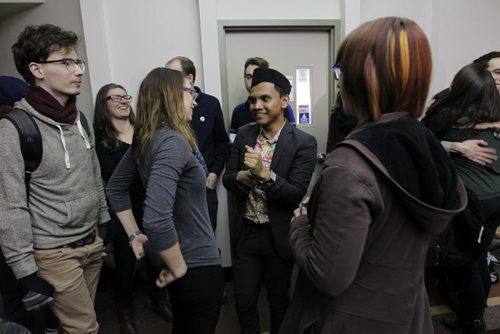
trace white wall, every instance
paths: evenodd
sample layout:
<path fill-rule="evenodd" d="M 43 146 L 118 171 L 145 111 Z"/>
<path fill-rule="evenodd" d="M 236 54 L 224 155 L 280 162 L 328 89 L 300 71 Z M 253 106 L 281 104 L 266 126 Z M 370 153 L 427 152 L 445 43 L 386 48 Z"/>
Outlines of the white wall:
<path fill-rule="evenodd" d="M 144 2 L 129 0 L 80 0 L 87 44 L 89 63 L 95 66 L 90 69 L 92 90 L 94 96 L 102 85 L 111 81 L 124 85 L 131 94 L 136 98 L 139 85 L 144 76 L 154 67 L 163 66 L 168 59 L 178 55 L 183 55 L 192 59 L 197 69 L 196 83 L 208 93 L 221 98 L 219 51 L 217 29 L 217 19 L 284 19 L 297 18 L 301 19 L 340 18 L 340 7 L 337 1 L 326 0 L 316 1 L 314 6 L 300 0 L 290 0 L 284 8 L 282 2 L 259 0 L 251 2 L 252 9 L 261 8 L 263 10 L 252 10 L 251 16 L 241 9 L 249 5 L 247 0 L 186 0 L 182 1 L 166 0 L 151 0 Z M 228 249 L 227 209 L 226 192 L 220 183 L 218 187 L 220 205 L 219 216 L 218 240 L 221 249 Z M 223 264 L 229 265 L 230 253 L 222 252 Z"/>
<path fill-rule="evenodd" d="M 429 97 L 442 89 L 448 87 L 453 77 L 459 69 L 479 56 L 493 50 L 500 50 L 500 40 L 497 34 L 500 30 L 500 21 L 498 17 L 500 10 L 500 0 L 484 0 L 480 1 L 470 0 L 361 0 L 361 22 L 384 16 L 402 16 L 410 18 L 419 24 L 426 33 L 429 39 L 433 54 L 433 74 Z"/>
<path fill-rule="evenodd" d="M 429 36 L 432 32 L 432 0 L 421 0 L 417 1 L 413 0 L 361 0 L 361 22 L 365 22 L 376 18 L 388 16 L 400 16 L 409 18 L 413 20 L 422 27 L 422 28 Z"/>
<path fill-rule="evenodd" d="M 156 67 L 162 67 L 170 59 L 179 55 L 189 57 L 194 63 L 197 70 L 196 84 L 203 88 L 203 68 L 201 58 L 201 45 L 198 6 L 196 0 L 173 1 L 157 0 L 140 1 L 126 0 L 80 0 L 88 44 L 87 51 L 92 62 L 97 64 L 98 68 L 92 76 L 92 88 L 94 96 L 102 85 L 113 82 L 123 85 L 135 99 L 141 82 L 148 72 Z"/>
<path fill-rule="evenodd" d="M 255 0 L 250 8 L 261 8 L 250 13 L 241 9 L 249 5 L 247 0 L 191 0 L 180 1 L 170 0 L 151 0 L 144 2 L 129 0 L 80 0 L 87 43 L 87 51 L 90 65 L 96 64 L 94 69 L 90 68 L 92 91 L 94 96 L 102 85 L 110 81 L 124 85 L 131 94 L 136 97 L 140 82 L 148 71 L 157 66 L 163 66 L 166 60 L 178 55 L 183 55 L 192 59 L 198 71 L 196 83 L 207 92 L 220 98 L 221 94 L 220 83 L 220 70 L 217 31 L 217 19 L 318 19 L 333 18 L 337 19 L 341 17 L 339 0 L 316 0 L 313 5 L 302 0 L 288 0 L 285 7 L 281 1 Z"/>
<path fill-rule="evenodd" d="M 255 0 L 251 1 L 245 0 L 217 0 L 217 18 L 220 19 L 336 19 L 340 18 L 340 11 L 339 0 L 315 0 L 311 1 L 297 0 L 289 0 L 285 1 L 275 0 Z"/>
<path fill-rule="evenodd" d="M 452 79 L 460 68 L 482 55 L 491 51 L 500 51 L 500 39 L 498 34 L 500 30 L 500 0 L 483 0 L 479 1 L 469 0 L 434 0 L 433 5 L 433 16 L 431 46 L 433 50 L 434 62 L 433 80 L 431 84 L 431 95 L 450 85 Z"/>
<path fill-rule="evenodd" d="M 52 24 L 60 26 L 64 29 L 75 32 L 81 38 L 80 43 L 77 49 L 78 56 L 83 59 L 87 59 L 80 8 L 78 0 L 46 0 L 45 3 L 19 12 L 0 21 L 0 43 L 3 47 L 0 50 L 0 74 L 13 76 L 21 78 L 15 67 L 11 51 L 11 47 L 16 41 L 18 36 L 27 25 Z M 84 75 L 81 93 L 77 100 L 77 105 L 91 120 L 93 115 L 93 105 L 90 87 L 89 75 Z M 2 5 L 0 2 L 0 10 Z"/>
<path fill-rule="evenodd" d="M 415 20 L 428 35 L 433 50 L 434 66 L 431 94 L 447 86 L 458 69 L 478 56 L 491 50 L 500 50 L 500 40 L 496 34 L 500 29 L 500 0 L 316 0 L 312 1 L 296 0 L 188 0 L 150 0 L 146 1 L 122 0 L 46 0 L 45 4 L 29 9 L 0 21 L 0 44 L 5 47 L 0 49 L 0 74 L 18 75 L 11 60 L 10 47 L 26 24 L 54 23 L 86 36 L 79 51 L 81 57 L 88 60 L 88 72 L 78 104 L 88 115 L 92 105 L 92 99 L 101 86 L 109 82 L 114 82 L 124 85 L 135 98 L 141 81 L 148 72 L 155 67 L 164 65 L 167 60 L 179 54 L 193 59 L 198 72 L 196 84 L 212 95 L 221 96 L 220 60 L 217 24 L 219 20 L 232 20 L 341 19 L 341 38 L 362 22 L 384 16 L 404 16 Z M 226 199 L 224 188 L 219 184 L 220 205 L 219 220 L 223 225 L 227 220 Z M 227 229 L 219 229 L 218 234 L 227 234 Z M 227 254 L 223 254 L 223 262 L 227 264 Z"/>
<path fill-rule="evenodd" d="M 144 2 L 129 0 L 80 0 L 86 37 L 89 63 L 95 64 L 94 74 L 91 69 L 93 95 L 105 83 L 112 81 L 122 84 L 136 97 L 139 84 L 146 73 L 154 67 L 163 65 L 167 59 L 177 55 L 186 55 L 194 61 L 198 71 L 197 84 L 216 97 L 221 97 L 220 57 L 217 24 L 219 20 L 341 19 L 341 37 L 363 22 L 383 16 L 404 16 L 415 20 L 428 35 L 434 55 L 434 67 L 431 94 L 447 86 L 451 78 L 460 67 L 484 52 L 495 49 L 500 50 L 495 32 L 500 30 L 500 21 L 496 17 L 500 11 L 500 0 L 490 0 L 324 0 L 307 1 L 299 0 L 255 0 L 250 3 L 246 0 L 151 0 Z M 219 222 L 227 222 L 226 198 L 224 189 L 219 184 L 220 207 Z M 223 261 L 227 263 L 227 255 L 223 253 Z M 217 234 L 228 232 L 222 228 Z"/>

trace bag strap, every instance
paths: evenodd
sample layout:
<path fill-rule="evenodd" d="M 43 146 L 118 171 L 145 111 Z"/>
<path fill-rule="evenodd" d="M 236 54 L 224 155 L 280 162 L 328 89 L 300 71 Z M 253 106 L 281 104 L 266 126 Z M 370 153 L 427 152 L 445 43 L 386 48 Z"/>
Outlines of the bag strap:
<path fill-rule="evenodd" d="M 41 161 L 43 154 L 43 148 L 40 130 L 32 116 L 23 109 L 14 108 L 14 110 L 3 117 L 7 119 L 14 125 L 18 133 L 20 141 L 20 147 L 24 162 L 25 168 L 25 183 L 27 198 L 28 201 L 29 195 L 30 183 L 32 172 L 37 169 Z M 88 136 L 90 139 L 90 130 L 88 121 L 85 115 L 80 110 L 80 121 Z"/>
<path fill-rule="evenodd" d="M 43 154 L 43 148 L 41 136 L 39 128 L 32 116 L 22 109 L 14 108 L 14 110 L 3 117 L 7 119 L 14 125 L 18 133 L 20 141 L 20 147 L 24 162 L 25 168 L 25 182 L 27 198 L 29 200 L 29 188 L 32 172 L 37 169 L 41 161 Z"/>
<path fill-rule="evenodd" d="M 90 139 L 90 130 L 88 121 L 84 113 L 80 111 L 79 110 L 80 117 L 80 121 L 87 134 L 87 135 Z"/>

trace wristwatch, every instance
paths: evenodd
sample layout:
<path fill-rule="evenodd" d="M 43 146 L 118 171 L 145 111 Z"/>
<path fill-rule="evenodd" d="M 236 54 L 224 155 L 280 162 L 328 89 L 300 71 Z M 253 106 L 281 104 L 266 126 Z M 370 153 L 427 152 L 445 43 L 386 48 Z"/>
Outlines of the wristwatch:
<path fill-rule="evenodd" d="M 129 242 L 130 242 L 137 237 L 143 233 L 139 230 L 135 230 L 135 231 L 131 233 L 128 237 Z"/>
<path fill-rule="evenodd" d="M 275 182 L 276 178 L 276 174 L 271 170 L 270 172 L 270 176 L 269 180 L 262 182 L 258 185 L 257 186 L 258 189 L 264 190 Z"/>

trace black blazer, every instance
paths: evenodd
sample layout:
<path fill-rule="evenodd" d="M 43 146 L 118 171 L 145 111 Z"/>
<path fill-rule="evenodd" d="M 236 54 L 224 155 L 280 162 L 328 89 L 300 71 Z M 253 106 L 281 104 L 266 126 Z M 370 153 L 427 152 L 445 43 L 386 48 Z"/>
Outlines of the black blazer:
<path fill-rule="evenodd" d="M 222 172 L 229 153 L 230 141 L 225 128 L 223 116 L 220 104 L 216 97 L 203 93 L 198 87 L 194 87 L 200 95 L 196 101 L 199 105 L 194 108 L 192 117 L 191 126 L 196 136 L 199 149 L 203 156 L 209 172 L 214 172 L 218 177 Z"/>
<path fill-rule="evenodd" d="M 276 145 L 270 168 L 276 175 L 276 181 L 263 189 L 266 193 L 268 210 L 273 238 L 278 254 L 284 259 L 294 261 L 288 245 L 290 222 L 294 210 L 305 195 L 316 164 L 317 144 L 314 137 L 294 127 L 287 122 L 281 132 Z M 236 180 L 236 176 L 239 171 L 248 169 L 244 164 L 245 145 L 255 147 L 260 128 L 259 124 L 251 123 L 240 128 L 231 149 L 230 155 L 223 178 L 223 183 L 227 190 L 235 194 L 237 220 L 236 225 L 241 224 L 250 189 Z M 236 239 L 240 237 L 237 232 Z"/>

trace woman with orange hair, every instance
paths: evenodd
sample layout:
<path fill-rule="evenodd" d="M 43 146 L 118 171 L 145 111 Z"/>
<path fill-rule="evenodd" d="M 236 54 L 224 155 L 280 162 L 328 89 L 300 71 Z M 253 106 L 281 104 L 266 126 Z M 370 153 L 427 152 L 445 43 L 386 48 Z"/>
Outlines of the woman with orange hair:
<path fill-rule="evenodd" d="M 452 217 L 465 208 L 466 195 L 447 154 L 433 134 L 418 121 L 425 105 L 431 73 L 431 51 L 425 34 L 415 22 L 404 18 L 386 17 L 365 23 L 349 34 L 340 46 L 334 71 L 335 79 L 339 80 L 341 94 L 345 110 L 358 118 L 357 128 L 329 154 L 310 199 L 306 198 L 295 212 L 291 223 L 290 244 L 300 271 L 294 295 L 280 333 L 316 333 L 427 334 L 433 332 L 428 300 L 424 284 L 424 264 L 430 236 L 443 230 Z"/>

